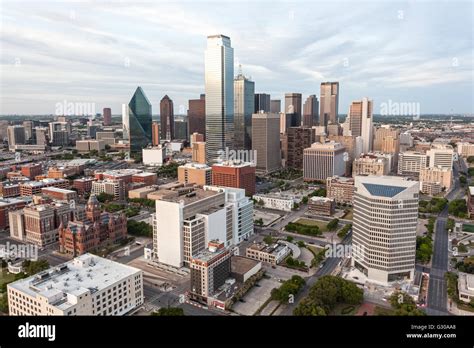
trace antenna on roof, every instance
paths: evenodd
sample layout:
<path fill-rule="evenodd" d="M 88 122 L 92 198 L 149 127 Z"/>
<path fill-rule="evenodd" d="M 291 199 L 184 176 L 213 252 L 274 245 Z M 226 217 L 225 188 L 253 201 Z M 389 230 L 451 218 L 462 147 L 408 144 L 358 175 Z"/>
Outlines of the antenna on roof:
<path fill-rule="evenodd" d="M 238 75 L 241 76 L 242 74 L 242 66 L 240 63 L 239 66 Z"/>

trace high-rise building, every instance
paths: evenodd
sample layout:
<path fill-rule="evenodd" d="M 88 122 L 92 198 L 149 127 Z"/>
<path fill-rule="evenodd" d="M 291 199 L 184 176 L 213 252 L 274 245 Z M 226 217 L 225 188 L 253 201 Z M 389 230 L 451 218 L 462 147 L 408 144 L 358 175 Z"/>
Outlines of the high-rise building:
<path fill-rule="evenodd" d="M 398 161 L 398 174 L 408 176 L 419 177 L 420 172 L 422 168 L 426 168 L 429 164 L 429 160 L 428 156 L 424 153 L 412 151 L 406 151 L 399 153 Z"/>
<path fill-rule="evenodd" d="M 292 127 L 297 127 L 301 126 L 302 118 L 302 95 L 299 93 L 285 93 L 285 113 L 291 115 L 291 123 Z"/>
<path fill-rule="evenodd" d="M 318 99 L 316 95 L 310 95 L 306 100 L 303 107 L 303 125 L 309 127 L 319 125 L 319 103 Z"/>
<path fill-rule="evenodd" d="M 447 192 L 451 187 L 453 179 L 453 173 L 452 169 L 441 167 L 433 167 L 421 168 L 419 177 L 420 185 L 420 191 L 424 192 L 423 187 L 423 183 L 437 183 L 441 189 L 445 189 Z"/>
<path fill-rule="evenodd" d="M 178 119 L 177 118 L 174 122 L 174 139 L 182 141 L 189 141 L 188 120 L 186 116 L 185 117 Z"/>
<path fill-rule="evenodd" d="M 206 142 L 193 142 L 192 147 L 192 161 L 197 163 L 204 164 L 206 163 Z"/>
<path fill-rule="evenodd" d="M 170 141 L 174 139 L 174 112 L 173 101 L 166 95 L 160 100 L 160 117 L 161 139 Z"/>
<path fill-rule="evenodd" d="M 375 129 L 374 135 L 373 146 L 373 151 L 379 151 L 385 153 L 398 154 L 400 147 L 400 132 L 398 129 L 394 129 L 387 127 L 380 127 Z"/>
<path fill-rule="evenodd" d="M 260 93 L 256 94 L 255 93 L 254 112 L 254 113 L 258 113 L 259 111 L 270 112 L 271 97 L 270 94 Z"/>
<path fill-rule="evenodd" d="M 456 145 L 457 149 L 457 153 L 461 156 L 466 158 L 472 156 L 474 156 L 474 144 L 472 144 L 468 142 L 458 142 Z"/>
<path fill-rule="evenodd" d="M 291 120 L 292 114 L 287 114 L 283 112 L 281 112 L 279 113 L 280 119 L 280 133 L 282 134 L 286 134 L 289 127 L 291 127 Z"/>
<path fill-rule="evenodd" d="M 439 167 L 448 169 L 452 169 L 453 165 L 453 161 L 454 151 L 451 145 L 433 145 L 426 153 L 429 159 L 429 167 L 432 168 Z"/>
<path fill-rule="evenodd" d="M 226 161 L 212 165 L 212 185 L 219 186 L 238 188 L 244 189 L 247 196 L 252 196 L 255 192 L 255 173 L 256 169 L 255 166 L 248 162 L 243 162 L 238 160 L 236 161 Z"/>
<path fill-rule="evenodd" d="M 346 167 L 344 160 L 344 156 L 345 148 L 340 143 L 330 142 L 322 144 L 317 142 L 312 144 L 311 147 L 304 149 L 303 158 L 303 176 L 305 181 L 309 181 L 320 180 L 324 181 L 329 177 L 344 175 Z"/>
<path fill-rule="evenodd" d="M 205 94 L 201 94 L 199 99 L 193 99 L 188 101 L 189 109 L 188 109 L 189 133 L 192 134 L 196 132 L 204 135 L 206 131 L 206 119 L 205 98 Z"/>
<path fill-rule="evenodd" d="M 244 76 L 244 75 L 240 74 L 234 79 L 234 140 L 233 147 L 237 150 L 241 149 L 250 150 L 252 146 L 252 116 L 255 106 L 255 83 Z"/>
<path fill-rule="evenodd" d="M 155 146 L 161 145 L 160 144 L 160 126 L 158 122 L 152 122 L 152 145 Z"/>
<path fill-rule="evenodd" d="M 48 141 L 49 141 L 48 136 L 48 129 L 45 127 L 37 127 L 33 130 L 35 131 L 36 143 L 38 145 L 47 145 Z"/>
<path fill-rule="evenodd" d="M 192 163 L 187 163 L 183 165 L 178 167 L 178 182 L 185 184 L 195 184 L 201 186 L 208 185 L 212 185 L 212 171 L 211 167 L 207 166 L 206 164 Z"/>
<path fill-rule="evenodd" d="M 15 151 L 15 145 L 24 144 L 26 143 L 25 129 L 23 126 L 15 125 L 13 126 L 8 126 L 7 132 L 8 136 L 8 140 L 9 148 L 10 151 Z"/>
<path fill-rule="evenodd" d="M 354 137 L 360 136 L 362 138 L 363 144 L 362 152 L 367 153 L 372 152 L 373 144 L 373 116 L 372 112 L 373 106 L 373 102 L 367 98 L 364 98 L 360 101 L 356 101 L 352 102 L 348 115 L 351 135 Z"/>
<path fill-rule="evenodd" d="M 382 176 L 356 176 L 355 181 L 353 229 L 352 242 L 352 264 L 366 275 L 369 281 L 384 284 L 401 279 L 413 279 L 414 274 L 416 250 L 416 234 L 418 219 L 419 182 L 407 180 L 398 177 Z"/>
<path fill-rule="evenodd" d="M 32 121 L 23 121 L 23 123 L 22 124 L 25 130 L 25 141 L 26 143 L 30 143 L 31 139 L 32 141 L 34 137 L 34 131 L 33 133 L 34 126 L 34 122 Z"/>
<path fill-rule="evenodd" d="M 270 100 L 270 112 L 273 113 L 280 113 L 281 111 L 281 101 L 280 99 Z"/>
<path fill-rule="evenodd" d="M 207 48 L 205 54 L 205 86 L 206 96 L 205 100 L 206 120 L 206 158 L 207 162 L 212 163 L 216 162 L 219 157 L 219 152 L 232 147 L 232 143 L 234 130 L 234 85 L 233 81 L 234 77 L 234 55 L 230 38 L 223 35 L 215 35 L 207 37 Z"/>
<path fill-rule="evenodd" d="M 71 125 L 69 121 L 62 121 L 49 122 L 49 130 L 50 140 L 53 146 L 66 146 L 69 142 L 69 136 L 71 132 Z"/>
<path fill-rule="evenodd" d="M 124 315 L 139 307 L 144 303 L 143 286 L 143 272 L 138 269 L 91 254 L 84 254 L 74 259 L 41 272 L 35 275 L 11 283 L 7 286 L 9 314 L 16 316 L 67 316 L 86 315 L 117 316 Z"/>
<path fill-rule="evenodd" d="M 143 148 L 152 143 L 152 106 L 141 87 L 137 87 L 137 88 L 127 107 L 124 103 L 122 107 L 122 117 L 124 130 L 124 139 L 128 140 L 130 144 L 130 151 L 133 153 L 141 153 Z"/>
<path fill-rule="evenodd" d="M 279 114 L 273 113 L 256 113 L 252 115 L 252 149 L 256 155 L 256 171 L 264 173 L 269 173 L 281 169 L 280 131 L 280 118 Z"/>
<path fill-rule="evenodd" d="M 327 126 L 328 123 L 338 123 L 338 114 L 339 92 L 339 82 L 322 82 L 320 88 L 320 109 L 319 118 L 321 126 Z"/>
<path fill-rule="evenodd" d="M 304 149 L 309 148 L 314 141 L 314 130 L 311 128 L 303 127 L 292 127 L 288 128 L 287 133 L 287 143 L 286 154 L 287 158 L 285 158 L 286 162 L 286 167 L 289 167 L 299 169 L 303 169 L 303 153 Z"/>
<path fill-rule="evenodd" d="M 110 126 L 112 123 L 111 108 L 103 108 L 103 125 L 106 126 Z"/>

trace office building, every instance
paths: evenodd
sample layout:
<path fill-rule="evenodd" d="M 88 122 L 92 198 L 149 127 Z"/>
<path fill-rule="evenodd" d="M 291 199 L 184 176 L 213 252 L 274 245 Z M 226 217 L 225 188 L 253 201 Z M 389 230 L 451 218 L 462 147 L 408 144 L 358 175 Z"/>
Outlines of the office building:
<path fill-rule="evenodd" d="M 24 197 L 27 196 L 31 196 L 35 194 L 40 194 L 42 189 L 46 187 L 56 187 L 65 189 L 69 189 L 69 181 L 65 179 L 56 179 L 47 178 L 36 181 L 28 181 L 19 183 L 20 189 L 20 195 Z"/>
<path fill-rule="evenodd" d="M 315 215 L 328 216 L 332 216 L 335 212 L 335 208 L 336 204 L 334 199 L 323 197 L 313 196 L 315 197 L 311 197 L 308 201 L 308 210 L 309 214 Z"/>
<path fill-rule="evenodd" d="M 279 114 L 281 111 L 281 100 L 277 99 L 275 100 L 271 100 L 270 103 L 270 113 L 275 113 Z"/>
<path fill-rule="evenodd" d="M 378 156 L 375 154 L 370 153 L 368 154 L 361 154 L 360 157 L 355 159 L 353 163 L 352 174 L 354 177 L 358 175 L 370 175 L 379 176 L 388 175 L 390 171 L 390 164 L 387 158 L 382 156 Z"/>
<path fill-rule="evenodd" d="M 344 157 L 345 148 L 340 143 L 328 142 L 323 144 L 316 142 L 311 145 L 311 147 L 304 149 L 303 158 L 303 176 L 305 181 L 309 181 L 320 180 L 325 181 L 328 177 L 344 175 L 346 167 Z"/>
<path fill-rule="evenodd" d="M 336 176 L 328 177 L 326 181 L 326 197 L 333 199 L 337 202 L 335 203 L 348 204 L 352 204 L 353 199 L 354 187 L 355 182 L 353 178 L 342 177 Z"/>
<path fill-rule="evenodd" d="M 92 182 L 91 193 L 97 196 L 101 194 L 101 193 L 105 193 L 110 195 L 114 197 L 114 200 L 118 200 L 121 201 L 125 199 L 126 195 L 126 183 L 122 180 L 118 180 L 107 179 L 103 180 L 100 180 Z"/>
<path fill-rule="evenodd" d="M 291 123 L 292 127 L 300 127 L 302 123 L 302 95 L 299 93 L 285 93 L 285 113 L 291 115 Z"/>
<path fill-rule="evenodd" d="M 241 149 L 250 150 L 252 147 L 252 116 L 255 106 L 255 83 L 240 73 L 234 80 L 234 140 L 233 147 L 237 150 Z"/>
<path fill-rule="evenodd" d="M 164 164 L 167 157 L 166 154 L 166 148 L 163 146 L 159 145 L 151 148 L 144 148 L 142 151 L 142 160 L 144 165 L 149 166 L 161 166 Z"/>
<path fill-rule="evenodd" d="M 451 145 L 433 145 L 431 149 L 425 152 L 429 159 L 429 167 L 432 168 L 439 167 L 447 169 L 452 169 L 453 165 L 453 161 L 454 151 Z"/>
<path fill-rule="evenodd" d="M 426 168 L 429 164 L 429 160 L 428 156 L 424 153 L 411 151 L 400 152 L 398 158 L 398 175 L 411 176 L 418 178 L 422 168 Z"/>
<path fill-rule="evenodd" d="M 303 126 L 311 127 L 314 126 L 319 125 L 319 103 L 318 99 L 316 95 L 312 95 L 308 96 L 303 106 Z"/>
<path fill-rule="evenodd" d="M 21 167 L 21 174 L 26 177 L 32 180 L 37 176 L 41 175 L 43 172 L 41 163 L 29 163 L 31 164 L 26 164 Z"/>
<path fill-rule="evenodd" d="M 124 139 L 129 141 L 130 151 L 132 153 L 141 153 L 142 149 L 152 143 L 152 106 L 141 87 L 137 87 L 137 88 L 128 105 L 122 104 L 122 118 Z"/>
<path fill-rule="evenodd" d="M 327 126 L 329 122 L 334 124 L 338 123 L 338 114 L 339 92 L 339 82 L 322 82 L 320 88 L 320 101 L 319 124 L 322 126 Z"/>
<path fill-rule="evenodd" d="M 191 163 L 186 163 L 186 164 L 178 167 L 178 182 L 185 184 L 195 184 L 201 186 L 208 185 L 212 185 L 212 171 L 211 167 L 210 167 L 205 164 Z"/>
<path fill-rule="evenodd" d="M 92 177 L 83 177 L 85 178 L 81 178 L 75 179 L 73 181 L 73 188 L 77 190 L 78 194 L 83 195 L 86 193 L 90 193 L 92 189 L 92 182 L 96 181 L 96 179 Z"/>
<path fill-rule="evenodd" d="M 188 117 L 189 127 L 189 134 L 197 133 L 205 135 L 206 129 L 206 121 L 205 98 L 205 94 L 201 94 L 199 99 L 193 99 L 188 101 L 189 108 L 187 113 Z"/>
<path fill-rule="evenodd" d="M 387 127 L 375 128 L 373 146 L 373 151 L 378 151 L 383 153 L 398 154 L 400 150 L 400 132 L 398 129 L 394 129 Z"/>
<path fill-rule="evenodd" d="M 180 119 L 176 119 L 174 123 L 174 139 L 177 141 L 187 141 L 189 140 L 188 121 L 187 117 L 185 115 L 184 117 Z"/>
<path fill-rule="evenodd" d="M 109 126 L 113 123 L 112 122 L 111 108 L 103 108 L 103 125 L 105 126 Z"/>
<path fill-rule="evenodd" d="M 44 127 L 35 127 L 34 132 L 35 132 L 36 144 L 38 145 L 45 146 L 48 144 L 49 140 L 48 132 L 48 128 Z"/>
<path fill-rule="evenodd" d="M 80 153 L 89 153 L 89 152 L 94 150 L 98 152 L 104 151 L 105 149 L 105 142 L 102 140 L 77 140 L 76 143 L 76 150 Z"/>
<path fill-rule="evenodd" d="M 270 108 L 271 100 L 270 94 L 260 93 L 256 94 L 255 93 L 254 101 L 255 99 L 254 106 L 254 113 L 257 113 L 261 111 L 266 112 L 270 112 Z"/>
<path fill-rule="evenodd" d="M 373 116 L 372 112 L 373 108 L 373 102 L 367 98 L 364 98 L 360 101 L 353 101 L 350 107 L 348 118 L 348 123 L 349 121 L 351 136 L 356 137 L 361 136 L 363 143 L 362 152 L 367 153 L 372 152 L 373 144 Z"/>
<path fill-rule="evenodd" d="M 152 122 L 152 146 L 156 146 L 160 145 L 160 126 L 158 122 Z"/>
<path fill-rule="evenodd" d="M 207 48 L 205 54 L 205 86 L 206 96 L 205 100 L 206 120 L 206 161 L 211 164 L 217 161 L 219 155 L 219 151 L 223 151 L 227 148 L 232 148 L 232 144 L 234 129 L 234 117 L 233 113 L 234 109 L 234 85 L 233 81 L 234 77 L 234 55 L 230 38 L 223 35 L 215 35 L 207 37 Z"/>
<path fill-rule="evenodd" d="M 204 142 L 193 142 L 192 147 L 192 161 L 197 163 L 204 164 L 206 163 L 206 143 Z"/>
<path fill-rule="evenodd" d="M 459 156 L 467 158 L 467 157 L 474 156 L 474 144 L 473 144 L 466 142 L 459 142 L 456 144 L 457 148 L 457 152 L 459 155 Z"/>
<path fill-rule="evenodd" d="M 124 315 L 139 307 L 144 303 L 143 284 L 143 272 L 138 269 L 91 254 L 84 254 L 70 261 L 50 268 L 35 275 L 10 283 L 7 288 L 9 312 L 14 316 L 74 316 L 79 315 L 86 316 L 90 315 L 115 316 Z"/>
<path fill-rule="evenodd" d="M 264 173 L 270 173 L 279 170 L 281 167 L 280 133 L 280 115 L 273 113 L 256 113 L 252 115 L 252 149 L 256 155 L 256 171 Z"/>
<path fill-rule="evenodd" d="M 23 126 L 15 125 L 13 126 L 8 126 L 7 130 L 8 140 L 9 150 L 11 151 L 15 151 L 15 146 L 17 145 L 26 144 L 26 140 L 25 129 Z"/>
<path fill-rule="evenodd" d="M 174 118 L 174 110 L 173 101 L 166 95 L 160 100 L 160 117 L 161 139 L 170 141 L 175 139 L 174 128 L 175 121 Z"/>
<path fill-rule="evenodd" d="M 69 137 L 71 133 L 71 125 L 68 121 L 64 120 L 60 121 L 58 117 L 58 121 L 52 122 L 49 123 L 49 132 L 51 144 L 54 146 L 65 146 L 69 144 Z"/>
<path fill-rule="evenodd" d="M 219 186 L 238 188 L 244 189 L 246 195 L 251 196 L 255 193 L 255 185 L 256 181 L 255 176 L 255 166 L 251 163 L 238 160 L 234 161 L 230 160 L 214 164 L 212 167 L 212 185 Z"/>
<path fill-rule="evenodd" d="M 279 241 L 271 245 L 268 245 L 264 243 L 255 243 L 250 246 L 246 248 L 246 257 L 275 266 L 283 261 L 291 252 L 291 250 L 286 243 Z"/>
<path fill-rule="evenodd" d="M 289 167 L 297 169 L 303 169 L 303 153 L 304 149 L 309 148 L 314 141 L 314 131 L 312 128 L 302 127 L 290 127 L 287 131 L 287 147 L 286 151 L 287 155 L 286 161 L 286 167 Z"/>
<path fill-rule="evenodd" d="M 433 167 L 421 168 L 419 178 L 420 183 L 422 192 L 426 193 L 427 190 L 432 190 L 427 186 L 425 184 L 425 189 L 422 188 L 425 183 L 437 183 L 441 189 L 445 189 L 447 192 L 451 187 L 453 179 L 453 173 L 452 169 L 449 169 L 441 166 L 439 167 Z"/>
<path fill-rule="evenodd" d="M 352 240 L 352 264 L 366 275 L 369 281 L 383 284 L 402 279 L 413 279 L 414 274 L 416 250 L 416 234 L 418 218 L 419 182 L 407 180 L 403 178 L 386 176 L 356 176 L 355 181 L 353 229 Z"/>

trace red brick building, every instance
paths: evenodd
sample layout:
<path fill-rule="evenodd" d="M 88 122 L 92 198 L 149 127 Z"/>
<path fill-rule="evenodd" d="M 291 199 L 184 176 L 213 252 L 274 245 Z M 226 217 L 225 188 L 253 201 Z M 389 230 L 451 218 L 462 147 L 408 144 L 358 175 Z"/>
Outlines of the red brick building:
<path fill-rule="evenodd" d="M 5 198 L 16 197 L 20 195 L 20 187 L 18 183 L 11 182 L 7 181 L 0 183 L 0 197 Z"/>
<path fill-rule="evenodd" d="M 32 164 L 27 164 L 21 167 L 21 174 L 26 177 L 27 177 L 32 180 L 37 176 L 42 174 L 42 167 L 41 163 L 30 163 Z"/>
<path fill-rule="evenodd" d="M 73 180 L 73 188 L 75 188 L 80 195 L 84 195 L 84 193 L 90 193 L 92 189 L 92 183 L 97 180 L 93 177 L 84 177 L 86 178 L 81 178 Z"/>
<path fill-rule="evenodd" d="M 25 201 L 18 199 L 13 199 L 0 199 L 0 230 L 3 230 L 9 226 L 9 218 L 8 214 L 10 210 L 11 211 L 21 209 L 26 205 Z"/>
<path fill-rule="evenodd" d="M 255 172 L 255 167 L 250 164 L 252 163 L 237 161 L 227 161 L 222 163 L 213 165 L 212 168 L 212 183 L 213 185 L 237 188 L 245 189 L 246 195 L 251 196 L 255 194 L 255 187 L 256 183 Z"/>
<path fill-rule="evenodd" d="M 42 188 L 42 194 L 53 199 L 58 200 L 67 201 L 76 200 L 77 198 L 77 192 L 73 190 L 63 189 L 55 187 L 45 187 L 47 188 Z"/>
<path fill-rule="evenodd" d="M 56 187 L 65 189 L 69 188 L 69 181 L 64 179 L 44 179 L 40 181 L 28 181 L 20 184 L 20 196 L 31 196 L 35 194 L 40 194 L 42 189 L 46 187 Z"/>
<path fill-rule="evenodd" d="M 141 173 L 135 174 L 132 176 L 132 182 L 135 183 L 141 183 L 145 184 L 145 186 L 153 185 L 156 184 L 157 180 L 157 175 L 156 173 L 152 173 L 145 172 Z"/>
<path fill-rule="evenodd" d="M 108 213 L 101 213 L 100 204 L 95 195 L 91 195 L 87 204 L 86 211 L 86 220 L 80 221 L 68 222 L 66 226 L 61 225 L 59 228 L 59 238 L 60 252 L 68 254 L 74 257 L 83 254 L 100 246 L 117 243 L 127 237 L 127 220 L 124 214 L 118 216 Z"/>

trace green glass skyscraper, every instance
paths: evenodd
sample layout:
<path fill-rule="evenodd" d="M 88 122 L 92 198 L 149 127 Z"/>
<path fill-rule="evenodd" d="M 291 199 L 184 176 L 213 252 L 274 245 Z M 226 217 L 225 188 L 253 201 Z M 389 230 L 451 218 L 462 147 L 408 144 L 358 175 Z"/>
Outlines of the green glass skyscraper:
<path fill-rule="evenodd" d="M 124 105 L 122 112 L 124 136 L 124 139 L 128 139 L 130 144 L 130 153 L 141 153 L 142 149 L 146 147 L 147 145 L 152 143 L 152 106 L 141 87 L 138 86 L 133 96 L 128 105 L 128 108 Z"/>

